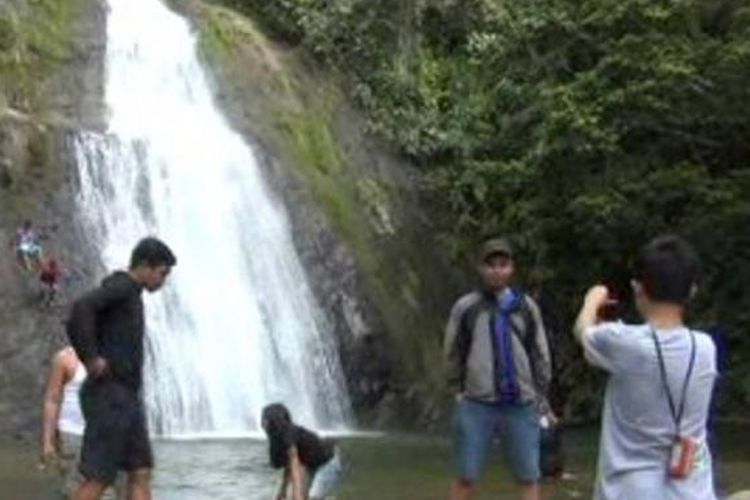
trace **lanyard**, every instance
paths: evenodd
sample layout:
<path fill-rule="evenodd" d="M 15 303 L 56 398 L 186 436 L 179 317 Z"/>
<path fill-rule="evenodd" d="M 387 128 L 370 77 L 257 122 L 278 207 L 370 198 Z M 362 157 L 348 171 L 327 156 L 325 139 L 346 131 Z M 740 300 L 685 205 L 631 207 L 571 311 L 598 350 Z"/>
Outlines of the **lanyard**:
<path fill-rule="evenodd" d="M 665 390 L 670 411 L 677 430 L 678 436 L 680 432 L 680 425 L 685 406 L 688 385 L 694 366 L 696 354 L 696 345 L 694 332 L 690 331 L 691 345 L 691 356 L 682 388 L 681 395 L 681 401 L 677 409 L 667 382 L 666 369 L 660 344 L 652 327 L 651 331 L 657 354 L 660 369 L 661 379 Z"/>

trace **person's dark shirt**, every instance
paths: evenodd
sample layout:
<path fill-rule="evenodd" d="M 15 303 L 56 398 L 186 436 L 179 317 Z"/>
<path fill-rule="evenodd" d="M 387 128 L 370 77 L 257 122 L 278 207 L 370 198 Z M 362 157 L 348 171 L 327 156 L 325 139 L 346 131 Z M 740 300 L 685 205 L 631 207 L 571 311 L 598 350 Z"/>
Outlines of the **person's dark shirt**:
<path fill-rule="evenodd" d="M 293 425 L 290 430 L 284 446 L 284 452 L 279 461 L 274 465 L 279 468 L 288 466 L 288 451 L 291 446 L 296 446 L 300 462 L 308 469 L 314 471 L 331 459 L 334 454 L 334 445 L 332 441 L 320 438 L 319 436 L 303 427 Z"/>
<path fill-rule="evenodd" d="M 74 302 L 66 326 L 67 334 L 80 360 L 87 365 L 95 356 L 100 356 L 108 362 L 112 379 L 122 383 L 135 390 L 139 390 L 142 382 L 144 327 L 144 314 L 142 298 L 142 287 L 128 273 L 120 271 L 112 274 L 103 280 L 99 287 L 85 294 Z"/>

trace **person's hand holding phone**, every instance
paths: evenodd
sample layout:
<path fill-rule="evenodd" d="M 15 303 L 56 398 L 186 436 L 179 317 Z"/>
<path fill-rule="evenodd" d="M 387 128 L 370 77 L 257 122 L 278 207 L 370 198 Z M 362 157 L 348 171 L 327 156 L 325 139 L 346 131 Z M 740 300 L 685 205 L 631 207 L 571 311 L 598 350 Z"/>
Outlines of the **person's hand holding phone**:
<path fill-rule="evenodd" d="M 613 321 L 619 318 L 619 300 L 617 292 L 610 287 L 606 287 L 607 295 L 604 301 L 597 307 L 597 319 L 604 322 L 609 321 Z"/>
<path fill-rule="evenodd" d="M 611 292 L 609 288 L 603 285 L 596 285 L 589 289 L 584 300 L 586 307 L 596 311 L 597 321 L 609 321 L 617 318 L 617 310 L 618 302 L 615 295 Z"/>

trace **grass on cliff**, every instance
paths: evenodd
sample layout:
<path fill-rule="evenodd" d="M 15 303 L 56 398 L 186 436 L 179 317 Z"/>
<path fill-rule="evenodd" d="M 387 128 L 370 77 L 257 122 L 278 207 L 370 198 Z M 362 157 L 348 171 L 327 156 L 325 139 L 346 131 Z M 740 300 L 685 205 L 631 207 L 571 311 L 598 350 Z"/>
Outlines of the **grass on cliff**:
<path fill-rule="evenodd" d="M 320 103 L 311 105 L 304 111 L 279 111 L 276 116 L 293 159 L 293 163 L 305 178 L 316 199 L 339 234 L 347 243 L 375 295 L 379 310 L 401 353 L 401 358 L 405 363 L 403 376 L 410 380 L 423 380 L 429 385 L 439 384 L 439 350 L 434 336 L 424 331 L 428 322 L 422 321 L 419 300 L 421 282 L 414 268 L 416 256 L 406 254 L 396 255 L 388 254 L 376 235 L 383 231 L 393 231 L 378 214 L 387 202 L 386 190 L 371 177 L 351 178 L 353 172 L 346 172 L 346 158 L 336 142 L 332 129 L 330 112 Z"/>
<path fill-rule="evenodd" d="M 44 109 L 44 86 L 57 64 L 71 58 L 71 27 L 80 6 L 79 0 L 37 0 L 28 4 L 27 8 L 16 10 L 9 6 L 0 6 L 0 109 L 6 105 L 26 112 L 35 112 Z"/>

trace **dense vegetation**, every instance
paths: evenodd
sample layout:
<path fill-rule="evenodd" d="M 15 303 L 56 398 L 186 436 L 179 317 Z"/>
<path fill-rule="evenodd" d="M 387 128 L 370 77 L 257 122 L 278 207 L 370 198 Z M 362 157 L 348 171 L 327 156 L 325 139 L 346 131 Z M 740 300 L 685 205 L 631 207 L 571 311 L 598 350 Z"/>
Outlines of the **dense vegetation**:
<path fill-rule="evenodd" d="M 741 0 L 416 0 L 224 0 L 260 18 L 278 38 L 307 50 L 317 61 L 340 73 L 375 131 L 388 138 L 422 167 L 431 193 L 446 202 L 445 248 L 458 258 L 467 254 L 478 235 L 498 232 L 512 234 L 521 251 L 526 284 L 540 295 L 554 331 L 561 386 L 569 410 L 579 415 L 591 410 L 596 377 L 585 367 L 567 335 L 581 293 L 591 282 L 603 279 L 627 295 L 629 258 L 641 243 L 655 234 L 668 231 L 684 234 L 697 245 L 706 263 L 703 283 L 693 311 L 693 323 L 719 330 L 727 341 L 728 367 L 724 406 L 728 411 L 750 403 L 750 294 L 745 293 L 750 274 L 750 1 Z"/>

